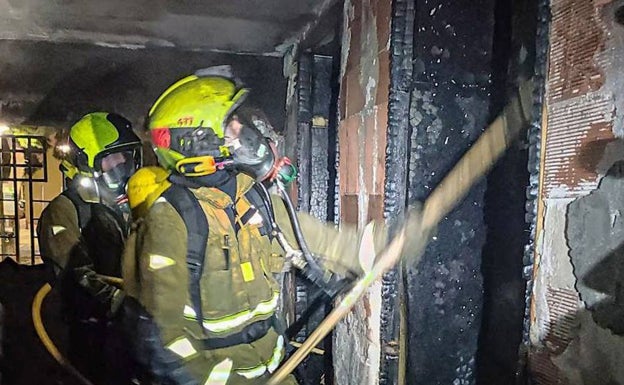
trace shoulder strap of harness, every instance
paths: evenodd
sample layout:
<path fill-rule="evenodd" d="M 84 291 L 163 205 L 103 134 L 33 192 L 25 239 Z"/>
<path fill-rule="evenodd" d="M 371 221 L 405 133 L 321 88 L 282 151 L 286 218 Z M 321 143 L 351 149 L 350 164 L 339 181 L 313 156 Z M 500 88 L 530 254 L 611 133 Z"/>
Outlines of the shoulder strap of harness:
<path fill-rule="evenodd" d="M 62 196 L 63 195 L 69 199 L 74 205 L 77 211 L 78 217 L 78 224 L 81 231 L 85 228 L 91 217 L 91 204 L 83 201 L 75 190 L 76 189 L 70 188 L 62 192 Z"/>
<path fill-rule="evenodd" d="M 261 193 L 257 190 L 257 186 L 254 182 L 254 186 L 247 192 L 245 196 L 248 200 L 250 204 L 254 206 L 259 212 L 262 217 L 263 221 L 263 226 L 260 230 L 261 235 L 267 235 L 271 240 L 273 237 L 273 230 L 272 222 L 273 224 L 272 206 L 270 202 L 266 202 L 262 197 Z"/>
<path fill-rule="evenodd" d="M 187 231 L 187 264 L 189 271 L 189 292 L 194 309 L 197 315 L 198 321 L 203 331 L 203 316 L 201 304 L 200 279 L 203 271 L 209 228 L 207 219 L 197 199 L 189 189 L 180 185 L 172 184 L 162 195 L 174 208 L 183 220 Z"/>

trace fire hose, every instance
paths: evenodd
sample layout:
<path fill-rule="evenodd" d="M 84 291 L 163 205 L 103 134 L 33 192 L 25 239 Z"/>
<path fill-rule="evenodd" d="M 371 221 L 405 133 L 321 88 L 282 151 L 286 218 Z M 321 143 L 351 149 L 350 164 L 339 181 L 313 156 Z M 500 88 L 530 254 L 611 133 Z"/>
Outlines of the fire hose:
<path fill-rule="evenodd" d="M 62 354 L 58 349 L 49 336 L 44 326 L 41 314 L 42 303 L 51 290 L 51 285 L 47 283 L 41 287 L 35 296 L 32 305 L 32 318 L 36 333 L 44 346 L 51 356 L 65 369 L 76 378 L 84 385 L 92 385 L 94 384 L 75 368 Z"/>

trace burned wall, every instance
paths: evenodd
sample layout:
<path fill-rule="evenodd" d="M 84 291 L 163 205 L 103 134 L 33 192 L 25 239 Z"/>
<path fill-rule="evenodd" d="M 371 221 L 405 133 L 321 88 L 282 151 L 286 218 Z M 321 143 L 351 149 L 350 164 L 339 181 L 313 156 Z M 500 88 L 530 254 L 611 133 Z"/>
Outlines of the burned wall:
<path fill-rule="evenodd" d="M 487 228 L 486 241 L 483 249 L 481 270 L 484 282 L 484 298 L 480 337 L 477 355 L 477 384 L 510 384 L 522 380 L 516 377 L 523 374 L 520 363 L 525 361 L 525 349 L 520 349 L 523 339 L 527 284 L 530 286 L 532 258 L 532 229 L 534 225 L 539 169 L 538 147 L 541 129 L 541 117 L 545 76 L 545 56 L 543 52 L 548 43 L 539 13 L 544 10 L 540 2 L 529 0 L 496 0 L 494 29 L 492 87 L 490 111 L 494 114 L 499 113 L 508 99 L 526 79 L 533 79 L 533 102 L 530 123 L 519 135 L 519 140 L 506 151 L 489 174 L 487 180 L 485 219 Z"/>
<path fill-rule="evenodd" d="M 333 86 L 336 80 L 333 71 L 336 58 L 304 52 L 298 56 L 295 92 L 292 96 L 297 98 L 297 109 L 291 108 L 290 113 L 295 114 L 297 123 L 293 125 L 295 117 L 291 119 L 287 139 L 292 143 L 296 143 L 295 157 L 299 171 L 296 186 L 298 209 L 309 213 L 321 221 L 333 221 L 334 212 L 335 168 L 336 132 L 335 109 L 337 93 Z M 293 300 L 297 320 L 294 324 L 302 326 L 294 338 L 298 342 L 303 342 L 318 325 L 331 309 L 331 299 L 321 295 L 321 288 L 298 276 L 291 282 L 296 291 Z M 331 355 L 331 336 L 324 340 L 325 355 L 310 355 L 305 359 L 297 372 L 300 385 L 312 385 L 320 383 L 323 377 L 329 385 L 332 370 Z"/>
<path fill-rule="evenodd" d="M 412 130 L 409 172 L 409 200 L 424 200 L 481 133 L 489 123 L 495 0 L 467 1 L 423 0 L 416 2 L 416 18 L 414 44 L 414 80 L 409 118 Z M 482 181 L 473 187 L 465 199 L 439 224 L 437 234 L 430 243 L 419 266 L 408 266 L 407 289 L 409 294 L 408 309 L 409 313 L 408 376 L 413 383 L 432 384 L 470 384 L 476 382 L 475 357 L 480 327 L 483 296 L 483 279 L 481 271 L 481 255 L 486 233 L 484 214 L 486 184 Z"/>
<path fill-rule="evenodd" d="M 563 330 L 566 342 L 560 351 L 552 353 L 550 358 L 561 378 L 571 385 L 624 384 L 624 374 L 621 363 L 624 358 L 624 329 L 621 322 L 624 315 L 624 303 L 622 299 L 622 286 L 624 282 L 624 224 L 620 214 L 624 207 L 624 201 L 622 193 L 624 186 L 624 161 L 617 161 L 601 180 L 597 189 L 586 196 L 577 199 L 568 205 L 566 236 L 575 284 L 574 301 L 577 307 L 576 311 L 566 314 L 567 320 L 560 319 L 556 320 L 553 329 Z M 550 304 L 554 309 L 562 299 L 556 296 Z M 567 323 L 572 324 L 572 328 L 561 327 Z"/>
<path fill-rule="evenodd" d="M 544 139 L 541 195 L 544 217 L 537 244 L 531 324 L 531 371 L 538 384 L 563 384 L 623 383 L 620 368 L 624 343 L 620 324 L 622 311 L 620 288 L 623 282 L 621 262 L 622 226 L 619 212 L 624 209 L 621 197 L 622 163 L 617 161 L 624 159 L 624 148 L 620 139 L 623 133 L 622 96 L 624 89 L 624 78 L 621 73 L 624 57 L 624 30 L 615 16 L 624 3 L 620 1 L 553 0 L 550 45 L 550 68 L 547 97 L 548 111 L 547 131 Z"/>
<path fill-rule="evenodd" d="M 568 208 L 568 220 L 566 235 L 570 249 L 570 256 L 576 279 L 576 288 L 585 306 L 590 312 L 594 321 L 599 326 L 617 335 L 624 336 L 624 326 L 621 322 L 624 316 L 623 290 L 624 286 L 624 224 L 621 212 L 624 208 L 624 162 L 617 162 L 601 181 L 598 189 L 588 195 L 571 203 Z"/>
<path fill-rule="evenodd" d="M 517 40 L 511 45 L 511 2 L 490 0 L 474 2 L 422 1 L 393 1 L 389 51 L 391 65 L 389 98 L 379 98 L 383 72 L 381 50 L 379 13 L 374 27 L 365 11 L 375 2 L 359 1 L 347 2 L 345 10 L 345 32 L 343 38 L 340 145 L 340 167 L 341 215 L 344 222 L 362 224 L 375 217 L 375 192 L 383 193 L 383 213 L 389 225 L 402 215 L 406 202 L 423 201 L 505 105 L 507 92 L 514 89 L 518 75 L 531 76 L 534 59 L 533 48 Z M 489 178 L 475 186 L 458 208 L 444 219 L 422 262 L 416 266 L 406 266 L 406 276 L 398 269 L 386 274 L 380 288 L 374 287 L 364 301 L 338 328 L 338 338 L 353 342 L 339 351 L 335 361 L 338 381 L 391 384 L 402 377 L 401 354 L 407 353 L 406 383 L 436 384 L 441 383 L 468 384 L 476 382 L 476 357 L 479 334 L 502 330 L 484 343 L 504 345 L 505 352 L 495 357 L 493 350 L 481 355 L 490 364 L 480 367 L 495 373 L 485 383 L 507 383 L 514 373 L 518 346 L 521 340 L 524 303 L 523 250 L 527 241 L 524 214 L 524 188 L 528 183 L 526 147 L 515 146 Z M 407 301 L 407 352 L 399 352 L 399 299 L 404 294 Z M 386 146 L 385 162 L 375 163 L 377 156 L 372 156 L 373 166 L 384 165 L 384 174 L 370 169 L 369 144 Z M 486 323 L 482 324 L 483 273 L 495 278 L 489 282 L 490 309 Z M 376 140 L 371 120 L 386 127 L 386 136 Z M 511 55 L 521 63 L 509 68 Z M 489 264 L 482 274 L 482 254 Z M 369 339 L 368 347 L 361 342 L 362 334 Z M 489 247 L 484 248 L 489 225 Z M 382 116 L 382 101 L 389 103 Z M 505 21 L 495 25 L 495 15 Z M 376 52 L 381 68 L 376 72 Z M 381 181 L 382 189 L 375 187 Z"/>

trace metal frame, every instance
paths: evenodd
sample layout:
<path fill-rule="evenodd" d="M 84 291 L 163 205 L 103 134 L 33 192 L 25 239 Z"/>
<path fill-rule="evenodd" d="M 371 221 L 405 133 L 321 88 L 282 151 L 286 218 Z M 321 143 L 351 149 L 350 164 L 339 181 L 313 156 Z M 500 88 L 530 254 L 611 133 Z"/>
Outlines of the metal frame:
<path fill-rule="evenodd" d="M 0 213 L 0 241 L 15 239 L 15 253 L 9 253 L 0 252 L 0 257 L 3 261 L 6 257 L 13 258 L 21 264 L 19 203 L 18 194 L 18 182 L 26 182 L 30 193 L 28 199 L 29 216 L 27 219 L 30 224 L 29 232 L 30 250 L 30 264 L 35 265 L 36 257 L 40 255 L 36 251 L 36 228 L 39 218 L 34 216 L 34 212 L 35 204 L 49 202 L 45 200 L 33 199 L 33 186 L 37 183 L 44 183 L 48 182 L 47 155 L 45 148 L 33 148 L 32 143 L 37 140 L 46 143 L 46 138 L 41 136 L 25 135 L 3 135 L 2 140 L 3 144 L 8 142 L 9 148 L 0 147 L 0 154 L 10 153 L 9 165 L 1 164 L 2 168 L 8 167 L 10 171 L 9 175 L 4 175 L 0 172 L 0 182 L 12 182 L 13 188 L 13 195 L 12 199 L 5 199 L 3 194 L 0 198 L 2 210 Z M 34 153 L 42 155 L 41 165 L 35 166 L 25 157 Z M 4 216 L 4 202 L 12 202 L 15 208 L 12 216 Z M 14 230 L 12 235 L 5 233 L 4 230 L 6 221 L 12 221 Z M 33 178 L 33 173 L 36 168 L 43 168 L 43 178 Z M 24 163 L 18 163 L 17 154 L 25 154 Z M 19 140 L 26 140 L 26 147 L 20 148 Z M 25 170 L 24 176 L 18 176 L 18 170 Z"/>

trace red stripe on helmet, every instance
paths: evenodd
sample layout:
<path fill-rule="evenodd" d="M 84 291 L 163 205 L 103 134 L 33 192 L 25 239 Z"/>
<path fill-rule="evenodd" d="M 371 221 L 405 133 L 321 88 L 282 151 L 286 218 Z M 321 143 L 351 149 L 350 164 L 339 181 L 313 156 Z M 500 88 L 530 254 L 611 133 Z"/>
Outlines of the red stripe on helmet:
<path fill-rule="evenodd" d="M 171 137 L 169 128 L 157 128 L 150 131 L 153 144 L 157 147 L 162 148 L 170 148 L 171 141 Z"/>

